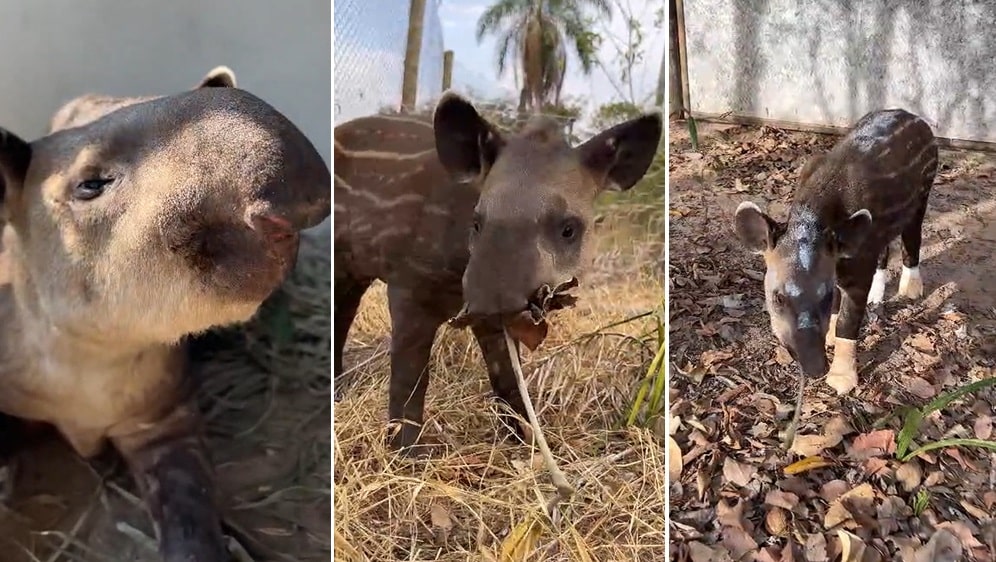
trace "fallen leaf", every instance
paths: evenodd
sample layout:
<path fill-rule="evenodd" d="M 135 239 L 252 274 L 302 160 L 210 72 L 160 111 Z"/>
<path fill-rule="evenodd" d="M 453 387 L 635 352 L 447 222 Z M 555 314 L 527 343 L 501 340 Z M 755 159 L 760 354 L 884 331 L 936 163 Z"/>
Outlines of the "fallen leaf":
<path fill-rule="evenodd" d="M 909 339 L 909 342 L 916 350 L 927 353 L 932 353 L 935 349 L 933 341 L 925 334 L 921 332 L 915 335 Z"/>
<path fill-rule="evenodd" d="M 887 455 L 895 452 L 895 434 L 893 430 L 877 430 L 869 433 L 858 435 L 854 440 L 850 448 L 849 455 L 856 460 L 864 460 L 869 458 Z"/>
<path fill-rule="evenodd" d="M 888 465 L 888 461 L 884 459 L 875 457 L 867 459 L 862 466 L 865 472 L 869 476 L 879 476 L 886 477 L 890 471 Z"/>
<path fill-rule="evenodd" d="M 913 376 L 911 377 L 907 377 L 904 381 L 904 387 L 916 396 L 922 399 L 929 399 L 934 397 L 937 392 L 934 386 L 924 379 L 920 377 Z"/>
<path fill-rule="evenodd" d="M 788 521 L 787 512 L 783 509 L 779 507 L 772 507 L 767 513 L 765 517 L 765 527 L 771 535 L 782 537 L 788 536 Z"/>
<path fill-rule="evenodd" d="M 895 475 L 897 480 L 901 483 L 904 490 L 910 493 L 919 486 L 922 480 L 922 472 L 918 461 L 914 458 L 907 462 L 902 464 L 897 470 Z"/>
<path fill-rule="evenodd" d="M 773 489 L 767 493 L 764 503 L 771 506 L 780 507 L 786 510 L 790 511 L 795 508 L 799 501 L 799 496 L 793 493 L 775 489 Z"/>
<path fill-rule="evenodd" d="M 730 553 L 734 560 L 739 560 L 748 554 L 754 552 L 759 548 L 757 543 L 745 530 L 732 527 L 726 527 L 721 532 L 723 545 Z"/>
<path fill-rule="evenodd" d="M 957 537 L 964 548 L 969 549 L 979 548 L 984 546 L 973 534 L 971 529 L 964 522 L 956 521 L 938 523 L 936 526 L 939 529 L 945 529 L 949 531 Z"/>
<path fill-rule="evenodd" d="M 924 481 L 924 485 L 928 487 L 933 487 L 939 484 L 944 481 L 944 476 L 943 472 L 939 471 L 934 471 L 929 474 Z"/>
<path fill-rule="evenodd" d="M 851 431 L 850 427 L 844 418 L 839 416 L 832 419 L 828 422 L 821 435 L 806 435 L 804 434 L 796 435 L 790 450 L 804 457 L 809 457 L 817 455 L 825 450 L 837 446 L 842 440 L 844 435 Z"/>
<path fill-rule="evenodd" d="M 850 500 L 866 500 L 870 502 L 874 497 L 874 491 L 872 487 L 869 483 L 864 483 L 843 494 L 833 502 L 830 505 L 824 517 L 824 528 L 830 529 L 853 520 L 853 515 L 845 506 L 845 501 Z"/>
<path fill-rule="evenodd" d="M 668 436 L 668 469 L 670 482 L 677 482 L 680 478 L 681 472 L 683 467 L 682 458 L 682 451 L 674 439 L 670 436 Z"/>
<path fill-rule="evenodd" d="M 732 561 L 729 552 L 721 547 L 712 548 L 700 542 L 694 541 L 689 544 L 689 555 L 692 562 L 728 562 Z"/>
<path fill-rule="evenodd" d="M 844 480 L 837 479 L 825 483 L 821 488 L 820 494 L 821 498 L 829 504 L 833 502 L 850 489 L 850 485 Z"/>
<path fill-rule="evenodd" d="M 826 539 L 822 533 L 813 533 L 808 536 L 804 548 L 804 557 L 807 562 L 829 562 L 829 558 L 827 552 L 827 544 Z"/>
<path fill-rule="evenodd" d="M 983 500 L 985 504 L 987 509 L 992 510 L 995 505 L 996 507 L 996 491 L 991 490 L 984 493 Z"/>
<path fill-rule="evenodd" d="M 976 438 L 986 440 L 990 439 L 993 433 L 993 427 L 992 416 L 984 415 L 976 419 L 973 425 L 973 427 Z"/>
<path fill-rule="evenodd" d="M 717 505 L 716 510 L 716 518 L 719 523 L 721 528 L 731 527 L 747 531 L 747 529 L 744 524 L 744 502 L 738 500 L 736 504 L 731 505 L 726 500 L 720 500 Z"/>
<path fill-rule="evenodd" d="M 830 466 L 831 463 L 818 456 L 811 456 L 786 466 L 783 471 L 788 476 L 794 475 L 819 468 Z"/>
<path fill-rule="evenodd" d="M 500 543 L 499 562 L 525 562 L 535 548 L 542 532 L 542 526 L 535 518 L 529 517 L 514 527 L 506 538 Z"/>
<path fill-rule="evenodd" d="M 947 529 L 941 528 L 934 532 L 929 541 L 914 552 L 912 562 L 956 562 L 962 558 L 963 547 L 961 542 L 957 536 Z"/>
<path fill-rule="evenodd" d="M 430 519 L 436 533 L 437 539 L 444 542 L 446 541 L 454 525 L 450 511 L 442 502 L 434 502 L 430 508 Z"/>
<path fill-rule="evenodd" d="M 974 505 L 964 500 L 958 501 L 962 507 L 971 515 L 978 520 L 981 521 L 988 519 L 992 517 L 990 513 L 985 510 Z"/>
<path fill-rule="evenodd" d="M 861 562 L 863 556 L 865 552 L 866 547 L 861 538 L 847 531 L 841 529 L 836 532 L 841 543 L 842 553 L 841 562 Z"/>
<path fill-rule="evenodd" d="M 730 457 L 728 457 L 724 460 L 723 471 L 724 478 L 729 482 L 731 482 L 740 487 L 746 486 L 757 472 L 756 467 L 738 462 Z"/>

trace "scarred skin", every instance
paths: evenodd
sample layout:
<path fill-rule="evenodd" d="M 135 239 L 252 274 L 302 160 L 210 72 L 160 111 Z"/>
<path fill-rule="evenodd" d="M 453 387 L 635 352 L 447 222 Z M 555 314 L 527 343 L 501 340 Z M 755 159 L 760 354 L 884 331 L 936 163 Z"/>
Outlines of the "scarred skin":
<path fill-rule="evenodd" d="M 391 445 L 411 454 L 419 438 L 423 417 L 430 351 L 439 326 L 464 308 L 486 363 L 493 391 L 517 416 L 525 417 L 504 338 L 503 322 L 526 309 L 528 300 L 544 284 L 552 287 L 580 275 L 591 256 L 594 200 L 604 190 L 627 190 L 644 176 L 661 141 L 662 121 L 658 114 L 648 114 L 604 131 L 578 147 L 570 147 L 559 125 L 543 118 L 534 119 L 515 135 L 503 132 L 480 116 L 469 102 L 449 92 L 440 100 L 432 118 L 371 115 L 335 127 L 334 287 L 335 367 L 338 388 L 342 389 L 342 356 L 347 334 L 363 295 L 374 279 L 386 282 L 391 320 L 391 371 L 388 412 L 391 422 L 402 422 L 391 437 Z M 519 425 L 503 414 L 503 423 L 518 432 Z"/>
<path fill-rule="evenodd" d="M 828 154 L 815 156 L 803 166 L 787 223 L 779 223 L 748 201 L 738 207 L 734 221 L 738 235 L 750 251 L 763 255 L 766 264 L 765 295 L 774 334 L 799 363 L 806 375 L 817 377 L 827 373 L 826 382 L 842 395 L 857 385 L 856 342 L 867 306 L 882 302 L 890 243 L 899 236 L 902 240 L 903 271 L 898 293 L 908 299 L 923 296 L 919 270 L 922 225 L 938 164 L 938 148 L 930 127 L 922 118 L 900 109 L 874 111 L 862 117 Z M 824 343 L 835 346 L 834 358 L 828 373 Z"/>
<path fill-rule="evenodd" d="M 294 268 L 301 230 L 317 225 L 330 214 L 331 175 L 327 166 L 304 134 L 272 107 L 244 90 L 220 87 L 102 106 L 88 113 L 80 110 L 53 126 L 61 129 L 30 143 L 0 128 L 0 206 L 4 220 L 0 269 L 0 412 L 11 417 L 53 425 L 83 458 L 97 455 L 108 442 L 127 460 L 155 522 L 162 556 L 167 562 L 228 560 L 192 383 L 185 370 L 184 336 L 248 320 Z"/>

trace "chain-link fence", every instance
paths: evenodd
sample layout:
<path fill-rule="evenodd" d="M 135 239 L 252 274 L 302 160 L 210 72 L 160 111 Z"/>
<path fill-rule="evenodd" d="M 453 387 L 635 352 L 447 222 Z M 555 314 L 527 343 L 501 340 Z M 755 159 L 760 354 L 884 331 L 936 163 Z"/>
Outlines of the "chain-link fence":
<path fill-rule="evenodd" d="M 346 120 L 374 113 L 384 108 L 399 109 L 401 104 L 405 54 L 407 41 L 410 0 L 340 0 L 334 4 L 334 122 L 338 124 Z M 420 107 L 438 97 L 442 92 L 444 46 L 441 21 L 439 15 L 439 0 L 425 0 L 416 103 Z"/>

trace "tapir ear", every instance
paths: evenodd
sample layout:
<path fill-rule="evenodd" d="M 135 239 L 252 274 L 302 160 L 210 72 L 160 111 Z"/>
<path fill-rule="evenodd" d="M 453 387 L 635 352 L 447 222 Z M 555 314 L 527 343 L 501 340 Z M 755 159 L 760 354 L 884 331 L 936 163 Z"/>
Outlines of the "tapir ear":
<path fill-rule="evenodd" d="M 195 88 L 196 89 L 212 87 L 222 87 L 233 88 L 237 87 L 237 81 L 234 71 L 224 65 L 216 67 L 207 73 Z"/>
<path fill-rule="evenodd" d="M 12 189 L 22 185 L 31 159 L 31 146 L 19 137 L 0 127 L 0 207 L 2 207 L 6 197 Z"/>
<path fill-rule="evenodd" d="M 455 93 L 449 91 L 444 93 L 436 107 L 433 118 L 433 124 L 436 149 L 440 161 L 453 177 L 460 181 L 472 181 L 486 174 L 494 163 L 505 142 L 496 127 L 481 116 L 470 102 Z"/>
<path fill-rule="evenodd" d="M 873 220 L 870 212 L 866 209 L 861 209 L 833 228 L 832 241 L 834 252 L 837 256 L 846 258 L 853 257 L 858 251 L 870 232 Z"/>
<path fill-rule="evenodd" d="M 599 177 L 603 179 L 603 189 L 622 191 L 627 190 L 644 177 L 658 150 L 663 126 L 661 113 L 650 113 L 609 128 L 577 147 L 582 163 Z"/>
<path fill-rule="evenodd" d="M 755 204 L 749 201 L 744 201 L 738 207 L 735 213 L 735 228 L 737 236 L 750 252 L 761 254 L 773 248 L 784 231 L 784 227 L 766 214 Z"/>

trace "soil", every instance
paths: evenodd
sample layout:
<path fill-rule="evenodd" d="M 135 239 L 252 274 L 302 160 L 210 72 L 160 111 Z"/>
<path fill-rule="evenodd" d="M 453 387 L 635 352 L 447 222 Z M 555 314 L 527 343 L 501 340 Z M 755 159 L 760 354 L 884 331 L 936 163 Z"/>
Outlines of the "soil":
<path fill-rule="evenodd" d="M 996 532 L 991 521 L 996 501 L 995 449 L 940 447 L 904 463 L 896 459 L 895 448 L 905 406 L 918 407 L 962 385 L 994 376 L 996 356 L 996 202 L 996 154 L 943 150 L 925 222 L 921 269 L 925 287 L 924 298 L 915 302 L 897 297 L 899 250 L 893 251 L 885 304 L 869 310 L 859 343 L 859 387 L 841 398 L 821 380 L 808 381 L 800 432 L 799 454 L 783 449 L 780 437 L 792 413 L 799 374 L 787 353 L 776 344 L 764 307 L 762 258 L 747 252 L 733 232 L 733 213 L 740 202 L 751 199 L 779 221 L 785 218 L 797 175 L 807 156 L 830 149 L 837 137 L 769 128 L 699 123 L 699 147 L 693 151 L 685 123 L 671 123 L 670 144 L 669 301 L 671 432 L 682 454 L 680 477 L 672 480 L 669 520 L 672 560 L 832 560 L 845 554 L 845 560 L 959 560 L 996 560 Z M 960 398 L 928 416 L 913 439 L 914 447 L 944 438 L 992 439 L 995 393 L 992 386 Z M 804 457 L 818 458 L 826 466 L 804 470 L 792 463 Z"/>

